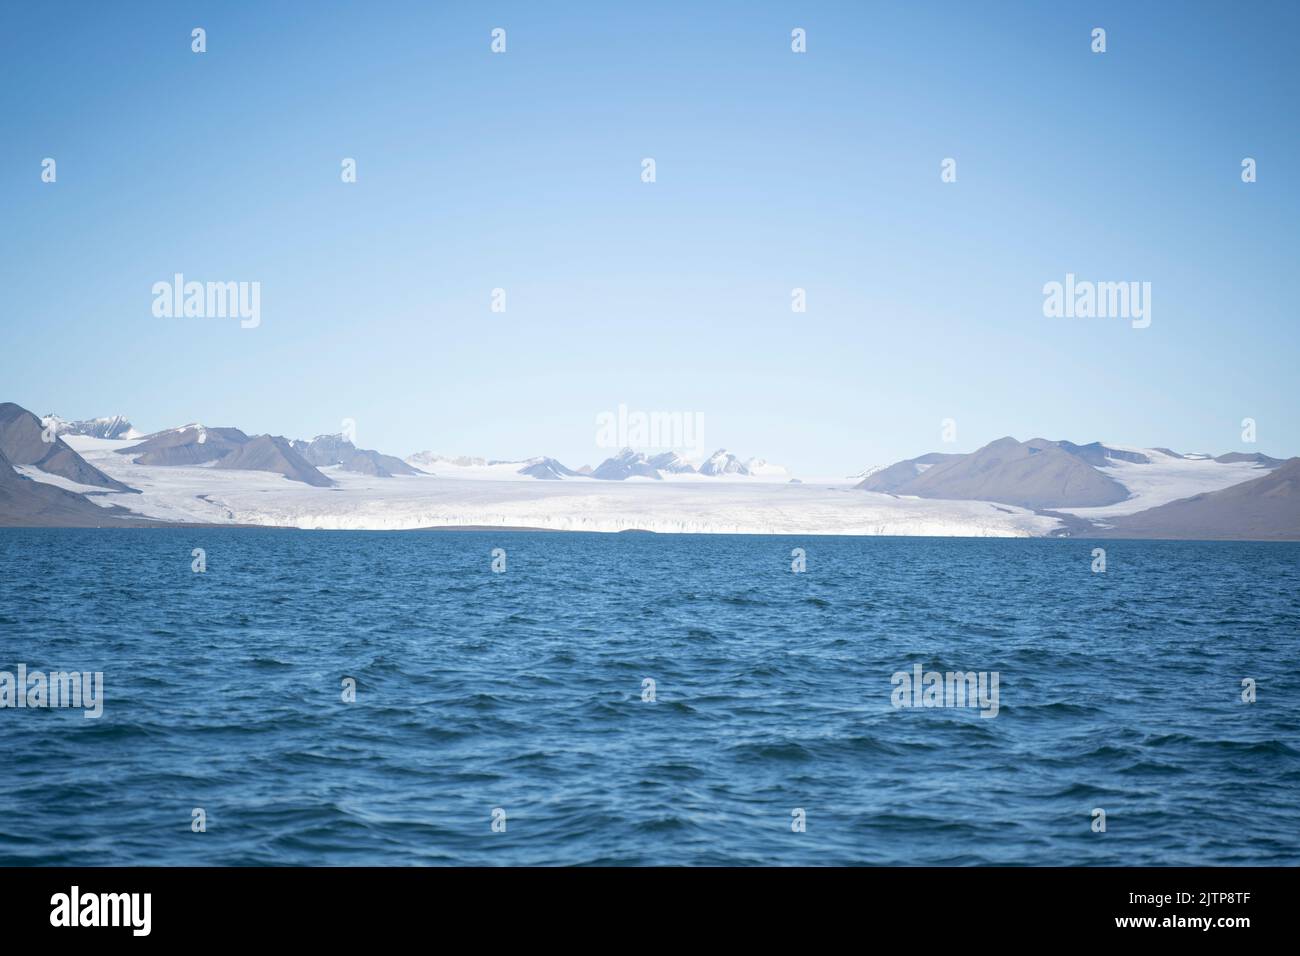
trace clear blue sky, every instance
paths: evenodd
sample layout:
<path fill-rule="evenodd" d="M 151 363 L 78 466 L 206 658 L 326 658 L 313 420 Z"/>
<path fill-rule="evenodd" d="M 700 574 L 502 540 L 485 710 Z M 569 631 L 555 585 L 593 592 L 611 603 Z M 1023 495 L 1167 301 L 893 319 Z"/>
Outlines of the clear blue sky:
<path fill-rule="evenodd" d="M 1300 454 L 1297 384 L 1299 5 L 1214 3 L 181 3 L 8 3 L 0 7 L 0 265 L 4 294 L 0 399 L 73 418 L 122 412 L 147 431 L 193 421 L 307 438 L 355 418 L 360 445 L 403 455 L 419 449 L 500 457 L 552 454 L 573 465 L 597 461 L 595 416 L 618 407 L 703 413 L 705 444 L 788 464 L 801 474 L 835 475 L 931 450 L 968 450 L 1002 435 Z M 154 318 L 150 287 L 178 271 L 193 279 L 261 282 L 262 326 L 243 331 L 234 320 Z M 1151 281 L 1153 324 L 1043 317 L 1041 286 L 1070 272 L 1086 279 Z M 1241 446 L 1239 421 L 1257 420 L 1259 444 Z M 489 53 L 491 28 L 507 29 L 508 53 Z M 942 418 L 957 420 L 957 446 L 939 443 Z M 790 52 L 791 28 L 807 29 L 808 53 Z M 207 29 L 208 53 L 190 52 L 192 27 Z M 1106 54 L 1089 51 L 1092 27 L 1108 30 Z M 807 289 L 808 312 L 790 312 L 790 289 Z M 1258 160 L 1258 183 L 1240 182 L 1244 156 Z M 357 159 L 358 183 L 340 182 L 342 158 Z M 488 310 L 493 287 L 507 289 L 507 313 Z M 958 182 L 939 182 L 944 157 L 958 160 Z M 657 183 L 640 182 L 641 158 L 657 160 Z M 41 183 L 41 159 L 57 159 L 58 182 Z"/>

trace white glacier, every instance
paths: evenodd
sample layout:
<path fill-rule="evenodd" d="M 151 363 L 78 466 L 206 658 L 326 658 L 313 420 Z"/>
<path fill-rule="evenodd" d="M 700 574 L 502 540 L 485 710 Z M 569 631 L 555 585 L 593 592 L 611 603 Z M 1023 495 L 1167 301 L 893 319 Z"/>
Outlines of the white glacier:
<path fill-rule="evenodd" d="M 134 443 L 74 437 L 70 442 L 89 462 L 142 494 L 99 494 L 90 499 L 102 505 L 117 504 L 141 514 L 169 521 L 228 523 L 304 528 L 389 530 L 465 526 L 518 527 L 607 532 L 638 529 L 658 532 L 966 536 L 1027 536 L 1048 533 L 1059 523 L 1023 509 L 982 502 L 926 500 L 860 492 L 845 484 L 765 482 L 538 480 L 503 475 L 500 464 L 449 469 L 468 477 L 429 476 L 381 478 L 324 468 L 336 487 L 315 488 L 267 473 L 190 467 L 138 466 L 116 451 Z"/>

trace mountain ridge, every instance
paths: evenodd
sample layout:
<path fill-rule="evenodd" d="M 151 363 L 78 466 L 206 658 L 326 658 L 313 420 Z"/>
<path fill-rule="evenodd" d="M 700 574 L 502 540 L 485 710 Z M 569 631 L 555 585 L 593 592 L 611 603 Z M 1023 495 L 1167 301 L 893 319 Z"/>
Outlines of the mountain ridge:
<path fill-rule="evenodd" d="M 234 427 L 211 427 L 193 423 L 151 434 L 127 448 L 117 450 L 118 454 L 130 456 L 133 464 L 166 467 L 209 465 L 216 468 L 267 471 L 313 486 L 323 487 L 334 484 L 308 461 L 283 437 L 267 435 L 251 436 Z"/>

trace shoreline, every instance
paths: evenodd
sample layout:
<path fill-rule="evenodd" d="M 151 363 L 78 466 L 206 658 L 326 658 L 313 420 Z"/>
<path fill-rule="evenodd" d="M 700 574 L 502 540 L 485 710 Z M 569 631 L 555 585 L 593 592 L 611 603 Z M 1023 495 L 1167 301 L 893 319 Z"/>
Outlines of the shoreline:
<path fill-rule="evenodd" d="M 525 533 L 594 535 L 615 537 L 621 535 L 651 535 L 664 538 L 691 537 L 820 538 L 949 540 L 964 541 L 1010 540 L 1023 541 L 1170 541 L 1213 544 L 1230 543 L 1282 544 L 1300 543 L 1300 537 L 1276 537 L 1264 538 L 1240 536 L 1202 537 L 1186 537 L 1163 534 L 1138 535 L 1109 532 L 1105 529 L 1093 529 L 1087 534 L 1058 534 L 1007 536 L 993 535 L 932 535 L 866 534 L 826 532 L 663 532 L 646 529 L 623 529 L 616 531 L 571 530 L 525 526 L 449 525 L 395 529 L 373 528 L 301 528 L 292 526 L 233 523 L 166 522 L 153 519 L 143 519 L 138 522 L 120 519 L 116 522 L 101 524 L 24 524 L 0 522 L 0 533 L 10 530 L 145 530 L 154 531 L 177 530 L 261 530 L 274 532 L 357 534 Z"/>

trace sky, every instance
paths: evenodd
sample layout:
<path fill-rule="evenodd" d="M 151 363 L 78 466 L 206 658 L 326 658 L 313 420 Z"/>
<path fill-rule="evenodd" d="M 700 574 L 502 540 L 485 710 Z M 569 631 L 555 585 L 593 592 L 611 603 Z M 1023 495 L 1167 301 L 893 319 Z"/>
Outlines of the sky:
<path fill-rule="evenodd" d="M 597 417 L 619 409 L 698 416 L 703 445 L 785 464 L 797 474 L 838 477 L 929 451 L 967 451 L 1005 435 L 1169 447 L 1182 451 L 1299 454 L 1297 280 L 1300 5 L 1211 3 L 534 3 L 7 3 L 0 7 L 0 331 L 0 399 L 70 419 L 122 413 L 145 432 L 192 422 L 298 437 L 336 432 L 351 419 L 358 445 L 404 456 L 420 449 L 504 459 L 551 454 L 573 467 L 602 460 Z M 260 282 L 260 325 L 248 329 L 232 318 L 155 316 L 153 285 L 178 273 L 198 282 Z M 1151 282 L 1149 327 L 1123 318 L 1045 317 L 1043 286 L 1070 274 L 1081 280 Z M 1257 182 L 1242 182 L 1242 158 L 1256 160 Z M 206 30 L 206 53 L 192 52 L 193 28 Z M 793 29 L 806 30 L 806 53 L 791 51 Z M 1106 29 L 1106 52 L 1093 53 L 1093 28 Z M 1254 419 L 1257 442 L 1242 442 L 1242 419 Z M 491 52 L 493 29 L 505 29 L 505 53 Z M 342 182 L 343 159 L 356 160 L 356 182 Z M 792 311 L 794 288 L 806 290 L 806 312 Z M 42 182 L 43 159 L 55 159 L 56 181 Z M 946 158 L 956 160 L 956 182 L 940 179 Z M 643 182 L 643 158 L 655 160 L 655 182 Z M 493 289 L 505 290 L 505 312 L 492 311 Z"/>

